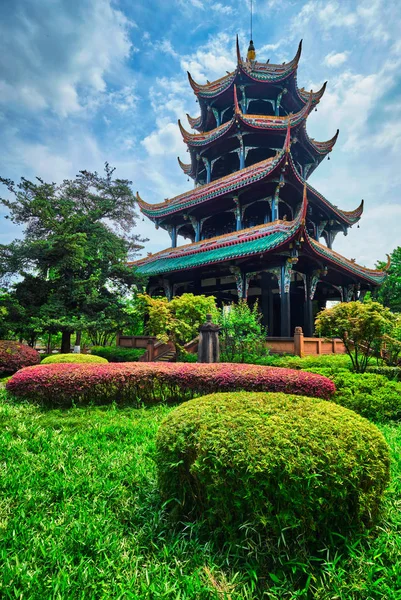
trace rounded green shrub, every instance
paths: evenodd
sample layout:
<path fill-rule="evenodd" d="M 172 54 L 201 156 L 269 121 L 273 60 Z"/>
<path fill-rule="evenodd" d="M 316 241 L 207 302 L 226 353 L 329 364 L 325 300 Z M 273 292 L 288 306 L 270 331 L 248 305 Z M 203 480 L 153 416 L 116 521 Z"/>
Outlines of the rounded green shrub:
<path fill-rule="evenodd" d="M 322 540 L 332 532 L 345 533 L 374 523 L 379 516 L 382 494 L 389 480 L 389 450 L 381 433 L 373 424 L 351 411 L 327 401 L 278 393 L 254 393 L 239 392 L 214 394 L 190 401 L 173 410 L 162 423 L 157 436 L 156 457 L 160 492 L 177 519 L 202 518 L 213 531 L 223 533 L 224 537 L 242 537 L 245 531 L 254 533 L 266 541 L 307 544 Z"/>
<path fill-rule="evenodd" d="M 131 348 L 127 348 L 116 346 L 93 346 L 91 349 L 91 354 L 105 358 L 109 362 L 115 363 L 118 362 L 136 362 L 147 351 L 144 349 Z"/>
<path fill-rule="evenodd" d="M 75 363 L 83 364 L 104 363 L 108 363 L 107 359 L 97 356 L 81 354 L 75 354 L 71 353 L 69 354 L 57 354 L 49 356 L 42 360 L 42 364 Z"/>
<path fill-rule="evenodd" d="M 38 352 L 31 347 L 16 341 L 4 340 L 0 340 L 0 373 L 5 374 L 11 374 L 25 367 L 35 365 L 40 362 L 40 356 Z"/>

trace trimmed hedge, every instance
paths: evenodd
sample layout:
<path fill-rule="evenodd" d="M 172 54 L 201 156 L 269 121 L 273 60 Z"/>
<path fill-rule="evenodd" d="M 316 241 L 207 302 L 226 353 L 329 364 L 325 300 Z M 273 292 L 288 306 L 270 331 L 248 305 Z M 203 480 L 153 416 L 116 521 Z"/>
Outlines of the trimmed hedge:
<path fill-rule="evenodd" d="M 106 359 L 99 356 L 95 356 L 82 354 L 76 354 L 70 353 L 68 354 L 55 354 L 47 357 L 42 360 L 41 364 L 50 364 L 67 363 L 71 364 L 78 363 L 83 364 L 98 363 L 109 363 Z"/>
<path fill-rule="evenodd" d="M 111 363 L 105 365 L 82 365 L 78 364 L 60 365 L 42 365 L 25 369 L 13 376 L 7 383 L 7 390 L 19 398 L 40 402 L 52 406 L 70 406 L 74 403 L 81 404 L 127 403 L 136 405 L 160 402 L 175 402 L 188 400 L 196 396 L 219 391 L 274 391 L 328 398 L 334 393 L 335 387 L 332 381 L 322 376 L 288 369 L 234 364 L 136 363 L 115 364 Z"/>
<path fill-rule="evenodd" d="M 396 366 L 388 366 L 382 365 L 384 366 L 368 366 L 366 370 L 367 373 L 373 373 L 385 376 L 388 380 L 401 381 L 401 368 Z"/>
<path fill-rule="evenodd" d="M 128 348 L 124 348 L 117 346 L 94 346 L 91 350 L 91 354 L 102 357 L 108 360 L 108 362 L 136 362 L 147 351 L 144 349 Z"/>
<path fill-rule="evenodd" d="M 382 494 L 389 480 L 389 451 L 383 436 L 375 426 L 353 412 L 332 403 L 316 399 L 282 394 L 248 393 L 213 394 L 187 403 L 170 412 L 159 428 L 156 444 L 156 458 L 160 491 L 176 519 L 185 520 L 198 517 L 206 521 L 212 531 L 223 533 L 223 538 L 259 535 L 274 543 L 282 541 L 285 545 L 321 541 L 333 532 L 346 534 L 365 525 L 372 525 L 379 517 Z"/>
<path fill-rule="evenodd" d="M 38 352 L 31 347 L 15 341 L 0 340 L 0 373 L 9 374 L 15 373 L 17 371 L 22 368 L 40 363 L 40 356 Z"/>

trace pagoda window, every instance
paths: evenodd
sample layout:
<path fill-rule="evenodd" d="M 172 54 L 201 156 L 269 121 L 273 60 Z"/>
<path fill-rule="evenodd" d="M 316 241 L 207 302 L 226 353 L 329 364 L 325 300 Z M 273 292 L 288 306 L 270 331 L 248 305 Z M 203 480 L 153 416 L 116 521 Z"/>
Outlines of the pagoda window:
<path fill-rule="evenodd" d="M 291 206 L 288 203 L 281 199 L 279 199 L 278 210 L 279 219 L 284 220 L 289 220 L 287 221 L 293 220 L 293 210 Z"/>
<path fill-rule="evenodd" d="M 270 99 L 263 99 L 255 98 L 253 99 L 249 99 L 248 106 L 248 113 L 252 115 L 268 115 L 272 116 L 275 112 L 275 101 Z"/>
<path fill-rule="evenodd" d="M 269 202 L 267 198 L 264 200 L 255 202 L 250 205 L 245 209 L 243 219 L 243 228 L 247 228 L 259 225 L 266 223 L 271 222 L 271 210 Z"/>
<path fill-rule="evenodd" d="M 237 150 L 232 152 L 224 155 L 213 161 L 213 165 L 211 173 L 211 180 L 213 181 L 220 178 L 239 170 L 240 161 L 239 156 Z"/>
<path fill-rule="evenodd" d="M 234 212 L 228 211 L 216 215 L 208 219 L 204 224 L 202 230 L 202 239 L 209 239 L 221 235 L 234 232 L 236 229 L 236 218 Z"/>
<path fill-rule="evenodd" d="M 250 166 L 259 162 L 275 156 L 276 154 L 276 149 L 259 147 L 259 148 L 253 147 L 247 150 L 246 162 L 246 166 Z"/>

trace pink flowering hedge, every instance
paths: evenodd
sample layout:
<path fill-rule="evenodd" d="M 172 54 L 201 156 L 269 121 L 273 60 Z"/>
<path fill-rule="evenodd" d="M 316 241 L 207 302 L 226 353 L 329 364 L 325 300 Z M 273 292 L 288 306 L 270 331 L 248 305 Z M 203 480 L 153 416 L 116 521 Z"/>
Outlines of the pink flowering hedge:
<path fill-rule="evenodd" d="M 110 363 L 108 364 L 48 364 L 25 368 L 14 375 L 7 383 L 7 390 L 19 398 L 42 403 L 51 406 L 70 406 L 74 404 L 101 404 L 115 402 L 119 404 L 150 404 L 158 402 L 176 402 L 185 401 L 197 396 L 218 392 L 239 391 L 259 391 L 282 392 L 329 399 L 336 389 L 331 380 L 323 376 L 289 369 L 242 364 L 143 363 Z"/>
<path fill-rule="evenodd" d="M 11 374 L 24 367 L 38 364 L 40 361 L 40 354 L 30 346 L 15 341 L 5 340 L 0 340 L 0 373 Z"/>

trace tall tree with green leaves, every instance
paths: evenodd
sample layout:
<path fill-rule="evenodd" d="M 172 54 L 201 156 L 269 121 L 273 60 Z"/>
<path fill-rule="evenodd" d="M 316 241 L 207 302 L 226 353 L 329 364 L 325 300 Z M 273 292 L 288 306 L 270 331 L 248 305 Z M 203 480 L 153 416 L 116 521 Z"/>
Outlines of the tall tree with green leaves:
<path fill-rule="evenodd" d="M 122 299 L 128 290 L 142 283 L 141 278 L 126 263 L 141 246 L 143 240 L 132 231 L 136 223 L 135 200 L 128 180 L 114 179 L 114 170 L 106 163 L 103 176 L 95 172 L 81 171 L 74 180 L 64 180 L 62 184 L 46 183 L 38 178 L 36 183 L 23 178 L 18 185 L 7 179 L 0 178 L 9 191 L 11 198 L 0 198 L 0 202 L 8 209 L 10 221 L 25 228 L 22 239 L 17 239 L 7 245 L 0 245 L 0 277 L 3 285 L 15 294 L 24 287 L 26 292 L 37 289 L 42 301 L 34 316 L 42 325 L 44 331 L 62 331 L 62 352 L 69 352 L 72 332 L 117 322 L 123 307 Z M 20 297 L 19 304 L 25 306 Z"/>
<path fill-rule="evenodd" d="M 401 312 L 401 247 L 397 247 L 392 253 L 390 257 L 391 259 L 391 263 L 389 268 L 387 277 L 384 282 L 380 287 L 375 295 L 378 300 L 383 304 L 388 307 L 394 312 Z M 379 263 L 376 268 L 383 268 L 386 263 Z"/>

